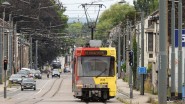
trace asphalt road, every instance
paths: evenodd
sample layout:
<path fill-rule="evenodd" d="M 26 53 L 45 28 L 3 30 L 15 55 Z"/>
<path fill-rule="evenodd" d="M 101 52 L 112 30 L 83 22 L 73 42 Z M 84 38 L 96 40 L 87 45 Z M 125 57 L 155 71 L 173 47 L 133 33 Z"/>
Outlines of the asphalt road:
<path fill-rule="evenodd" d="M 22 92 L 19 85 L 13 87 L 7 91 L 7 97 L 5 100 L 3 97 L 3 92 L 0 92 L 0 104 L 85 104 L 87 103 L 83 102 L 80 100 L 73 97 L 73 93 L 71 89 L 72 89 L 72 85 L 71 81 L 72 81 L 71 73 L 62 73 L 60 78 L 51 78 L 51 75 L 50 78 L 46 78 L 46 75 L 43 75 L 43 79 L 37 79 L 36 82 L 36 89 L 35 91 L 31 89 L 26 89 L 23 91 Z M 124 104 L 120 102 L 115 98 L 106 102 L 106 103 L 107 104 Z M 102 102 L 101 102 L 90 102 L 87 104 L 106 104 Z"/>

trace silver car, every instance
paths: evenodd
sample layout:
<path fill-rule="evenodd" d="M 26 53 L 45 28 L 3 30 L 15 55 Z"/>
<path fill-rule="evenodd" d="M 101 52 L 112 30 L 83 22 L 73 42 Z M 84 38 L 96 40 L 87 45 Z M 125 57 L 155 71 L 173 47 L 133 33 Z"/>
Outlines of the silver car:
<path fill-rule="evenodd" d="M 22 76 L 19 74 L 12 74 L 9 79 L 10 82 L 13 83 L 17 84 L 21 84 L 22 80 Z"/>

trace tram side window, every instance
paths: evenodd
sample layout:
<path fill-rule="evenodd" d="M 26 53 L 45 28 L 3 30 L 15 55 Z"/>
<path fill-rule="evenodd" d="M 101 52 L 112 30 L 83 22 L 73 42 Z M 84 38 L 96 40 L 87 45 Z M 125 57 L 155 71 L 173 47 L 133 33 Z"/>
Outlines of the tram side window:
<path fill-rule="evenodd" d="M 109 76 L 114 76 L 115 72 L 114 68 L 115 64 L 114 61 L 114 57 L 111 57 L 110 60 L 110 65 Z"/>
<path fill-rule="evenodd" d="M 78 60 L 77 65 L 78 63 L 77 70 L 77 75 L 82 76 L 83 75 L 82 71 L 83 73 L 82 68 L 81 57 L 78 57 Z"/>

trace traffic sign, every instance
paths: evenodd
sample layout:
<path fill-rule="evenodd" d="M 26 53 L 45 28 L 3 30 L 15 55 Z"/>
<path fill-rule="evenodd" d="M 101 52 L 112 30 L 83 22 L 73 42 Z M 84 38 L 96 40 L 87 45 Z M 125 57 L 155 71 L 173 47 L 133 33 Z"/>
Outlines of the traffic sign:
<path fill-rule="evenodd" d="M 147 72 L 146 67 L 138 67 L 138 73 L 141 74 L 147 74 Z"/>
<path fill-rule="evenodd" d="M 178 47 L 178 29 L 175 29 L 175 47 Z M 182 47 L 185 47 L 185 29 L 182 29 Z"/>

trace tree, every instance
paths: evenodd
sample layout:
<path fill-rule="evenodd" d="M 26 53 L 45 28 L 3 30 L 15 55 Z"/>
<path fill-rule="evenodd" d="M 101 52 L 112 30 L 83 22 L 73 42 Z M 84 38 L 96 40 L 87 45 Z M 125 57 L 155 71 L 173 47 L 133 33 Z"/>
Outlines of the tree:
<path fill-rule="evenodd" d="M 146 15 L 149 14 L 158 9 L 158 4 L 159 4 L 158 0 L 136 0 L 138 1 L 134 0 L 133 3 L 135 7 L 136 10 L 139 11 L 143 10 L 146 14 Z"/>
<path fill-rule="evenodd" d="M 88 35 L 84 34 L 86 35 L 82 34 L 85 33 L 89 30 L 85 30 L 84 25 L 82 23 L 78 22 L 76 22 L 69 24 L 69 25 L 67 29 L 68 34 L 70 34 L 73 38 L 75 42 L 76 47 L 77 46 L 81 46 L 85 45 L 86 41 L 87 43 L 86 36 Z"/>
<path fill-rule="evenodd" d="M 122 23 L 122 25 L 125 26 L 127 18 L 129 20 L 134 20 L 135 16 L 135 12 L 134 7 L 128 4 L 115 4 L 113 5 L 108 9 L 103 12 L 100 16 L 99 21 L 98 21 L 96 29 L 98 31 L 95 33 L 95 37 L 96 39 L 107 40 L 108 38 L 109 30 L 110 30 L 115 26 L 119 24 L 121 21 Z"/>

